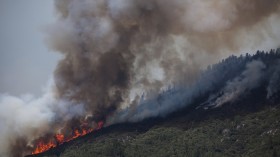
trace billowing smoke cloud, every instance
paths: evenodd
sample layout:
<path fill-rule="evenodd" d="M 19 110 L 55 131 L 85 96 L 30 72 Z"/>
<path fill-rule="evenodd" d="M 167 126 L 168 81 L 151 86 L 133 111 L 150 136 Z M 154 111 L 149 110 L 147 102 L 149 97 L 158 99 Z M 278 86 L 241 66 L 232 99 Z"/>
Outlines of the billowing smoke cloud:
<path fill-rule="evenodd" d="M 56 69 L 55 76 L 58 97 L 64 98 L 85 104 L 86 110 L 90 112 L 95 120 L 103 120 L 121 106 L 126 106 L 133 103 L 137 103 L 142 93 L 147 91 L 157 93 L 162 89 L 179 82 L 187 84 L 195 80 L 200 69 L 216 61 L 230 52 L 239 51 L 249 38 L 255 45 L 264 40 L 266 35 L 272 32 L 269 19 L 279 13 L 279 0 L 266 1 L 262 0 L 239 0 L 235 1 L 225 0 L 213 0 L 209 1 L 197 0 L 109 0 L 56 0 L 55 5 L 60 16 L 58 21 L 49 31 L 50 37 L 48 41 L 51 47 L 65 56 Z"/>
<path fill-rule="evenodd" d="M 207 72 L 200 75 L 201 69 L 225 57 L 234 52 L 240 53 L 241 50 L 250 50 L 257 45 L 268 47 L 278 47 L 280 36 L 279 32 L 280 24 L 279 9 L 280 1 L 274 0 L 184 0 L 55 0 L 55 6 L 59 17 L 56 23 L 49 27 L 47 31 L 48 35 L 47 42 L 50 48 L 63 54 L 65 58 L 60 61 L 54 74 L 54 84 L 44 96 L 38 99 L 24 98 L 17 98 L 7 95 L 0 95 L 0 156 L 20 156 L 33 144 L 34 140 L 40 137 L 73 128 L 73 125 L 80 125 L 79 119 L 95 122 L 107 120 L 107 125 L 118 122 L 129 121 L 138 121 L 151 116 L 163 116 L 192 102 L 194 98 L 207 92 L 212 91 L 216 83 L 225 81 L 221 75 L 220 70 Z M 270 92 L 269 96 L 277 91 L 271 87 L 276 81 L 271 80 L 271 86 L 266 89 Z M 262 69 L 261 63 L 253 62 L 252 68 Z M 232 83 L 241 84 L 246 80 L 240 78 Z M 248 64 L 248 72 L 244 72 L 244 76 L 253 71 Z M 225 91 L 224 96 L 232 89 L 228 87 Z M 278 79 L 278 73 L 275 73 L 274 78 Z M 238 65 L 235 69 L 242 69 Z"/>

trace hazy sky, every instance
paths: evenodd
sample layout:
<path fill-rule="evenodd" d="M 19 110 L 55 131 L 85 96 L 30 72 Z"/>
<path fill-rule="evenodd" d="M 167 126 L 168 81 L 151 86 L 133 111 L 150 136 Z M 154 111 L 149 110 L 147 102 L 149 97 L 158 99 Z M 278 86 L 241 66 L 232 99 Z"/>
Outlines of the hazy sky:
<path fill-rule="evenodd" d="M 47 82 L 50 79 L 55 66 L 59 58 L 59 54 L 49 51 L 44 41 L 45 35 L 43 31 L 43 28 L 55 20 L 53 5 L 53 0 L 30 0 L 26 1 L 20 0 L 0 0 L 0 93 L 7 93 L 18 96 L 19 95 L 28 93 L 38 95 L 41 93 L 42 88 Z"/>

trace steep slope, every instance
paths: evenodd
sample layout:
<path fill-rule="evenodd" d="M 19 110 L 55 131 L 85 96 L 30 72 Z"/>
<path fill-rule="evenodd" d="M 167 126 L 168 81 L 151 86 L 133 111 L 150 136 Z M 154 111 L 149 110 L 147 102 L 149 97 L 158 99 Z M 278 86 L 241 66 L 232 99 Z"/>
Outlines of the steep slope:
<path fill-rule="evenodd" d="M 273 157 L 280 156 L 280 110 L 279 106 L 266 106 L 263 110 L 256 112 L 225 118 L 218 116 L 208 115 L 204 120 L 190 121 L 191 120 L 180 117 L 173 118 L 164 122 L 159 122 L 152 127 L 147 131 L 141 132 L 141 126 L 131 125 L 116 126 L 106 130 L 102 133 L 91 136 L 84 137 L 75 141 L 61 149 L 54 149 L 36 157 L 53 157 L 57 156 L 64 157 L 80 157 L 103 156 L 191 156 L 248 156 Z"/>
<path fill-rule="evenodd" d="M 97 138 L 93 141 L 89 141 L 81 144 L 76 143 L 65 150 L 61 155 L 61 157 L 79 157 L 102 156 L 160 156 L 187 156 L 191 157 L 204 156 L 247 156 L 274 157 L 280 155 L 280 112 L 279 108 L 268 108 L 263 111 L 246 115 L 247 116 L 236 116 L 230 119 L 226 119 L 222 120 L 218 119 L 210 119 L 197 123 L 193 123 L 194 126 L 188 129 L 183 129 L 179 127 L 171 126 L 165 126 L 157 125 L 148 131 L 142 134 L 136 135 L 132 132 L 125 132 L 121 133 L 113 132 Z"/>
<path fill-rule="evenodd" d="M 273 157 L 280 156 L 280 108 L 279 104 L 270 103 L 263 98 L 260 92 L 249 94 L 247 98 L 233 104 L 210 110 L 198 109 L 189 108 L 181 112 L 177 112 L 165 119 L 159 118 L 153 119 L 149 119 L 140 123 L 130 123 L 114 125 L 103 129 L 97 132 L 78 139 L 65 144 L 38 155 L 34 155 L 34 157 L 80 157 L 103 156 L 123 156 L 127 157 L 134 156 L 188 156 L 192 157 L 205 156 L 260 156 Z"/>

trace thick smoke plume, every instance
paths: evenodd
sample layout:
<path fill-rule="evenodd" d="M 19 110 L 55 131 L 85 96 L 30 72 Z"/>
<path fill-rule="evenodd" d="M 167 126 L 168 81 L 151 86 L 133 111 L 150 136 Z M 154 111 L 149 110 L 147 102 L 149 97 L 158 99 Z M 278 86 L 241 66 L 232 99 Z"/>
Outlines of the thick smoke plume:
<path fill-rule="evenodd" d="M 47 41 L 50 48 L 64 55 L 64 59 L 59 62 L 54 74 L 54 82 L 43 97 L 35 99 L 29 97 L 19 98 L 7 95 L 0 95 L 0 156 L 7 157 L 24 155 L 34 148 L 34 140 L 43 137 L 51 136 L 59 132 L 66 133 L 74 127 L 79 127 L 84 120 L 94 127 L 98 121 L 105 121 L 108 125 L 119 122 L 128 121 L 138 121 L 148 117 L 165 115 L 191 103 L 195 97 L 213 91 L 217 82 L 228 82 L 222 78 L 220 69 L 200 74 L 205 67 L 235 52 L 260 48 L 280 47 L 280 31 L 280 0 L 274 0 L 169 0 L 55 0 L 55 5 L 58 16 L 58 21 L 47 29 L 48 36 Z M 232 78 L 238 78 L 230 83 L 243 84 L 248 73 L 258 74 L 264 67 L 256 61 L 249 64 L 247 68 L 239 78 L 233 74 Z M 278 84 L 279 70 L 274 73 L 267 89 L 269 97 L 279 92 L 279 88 L 274 88 L 274 84 Z M 226 97 L 230 87 L 224 87 L 224 94 L 220 98 Z M 258 70 L 249 70 L 254 67 Z M 237 67 L 237 71 L 243 68 Z M 259 78 L 255 78 L 257 83 Z"/>
<path fill-rule="evenodd" d="M 242 44 L 246 44 L 247 37 L 255 44 L 266 37 L 262 37 L 272 31 L 269 21 L 270 18 L 280 13 L 278 0 L 265 1 L 261 0 L 239 0 L 235 1 L 225 0 L 213 0 L 209 1 L 195 0 L 118 0 L 58 0 L 54 2 L 61 19 L 50 29 L 49 43 L 52 48 L 62 53 L 65 57 L 59 64 L 55 73 L 55 77 L 58 97 L 72 100 L 84 104 L 95 120 L 103 120 L 121 106 L 130 105 L 139 101 L 139 97 L 143 92 L 152 91 L 156 93 L 170 85 L 179 83 L 188 84 L 196 78 L 200 69 L 219 59 L 230 52 L 238 51 L 242 48 Z"/>

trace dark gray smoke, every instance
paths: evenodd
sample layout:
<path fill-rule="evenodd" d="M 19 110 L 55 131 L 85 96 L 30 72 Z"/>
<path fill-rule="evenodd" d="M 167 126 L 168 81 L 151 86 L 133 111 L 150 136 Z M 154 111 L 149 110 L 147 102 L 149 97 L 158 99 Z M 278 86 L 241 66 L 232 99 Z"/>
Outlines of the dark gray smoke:
<path fill-rule="evenodd" d="M 107 125 L 118 122 L 129 121 L 137 121 L 152 116 L 165 115 L 191 102 L 195 96 L 211 91 L 215 83 L 225 81 L 220 77 L 215 77 L 221 75 L 220 70 L 208 72 L 201 74 L 201 70 L 223 58 L 233 53 L 237 53 L 280 46 L 280 19 L 279 0 L 162 0 L 55 0 L 55 5 L 58 16 L 58 21 L 47 29 L 48 36 L 47 41 L 50 48 L 62 54 L 64 58 L 59 63 L 54 74 L 54 82 L 46 93 L 40 98 L 25 97 L 21 98 L 1 94 L 0 99 L 0 156 L 6 157 L 22 155 L 34 147 L 34 140 L 47 135 L 60 132 L 64 133 L 76 126 L 81 125 L 80 119 L 93 123 L 100 120 L 107 121 Z M 267 89 L 269 97 L 278 92 L 280 88 L 274 89 L 274 84 L 277 84 L 279 71 L 274 74 Z"/>

